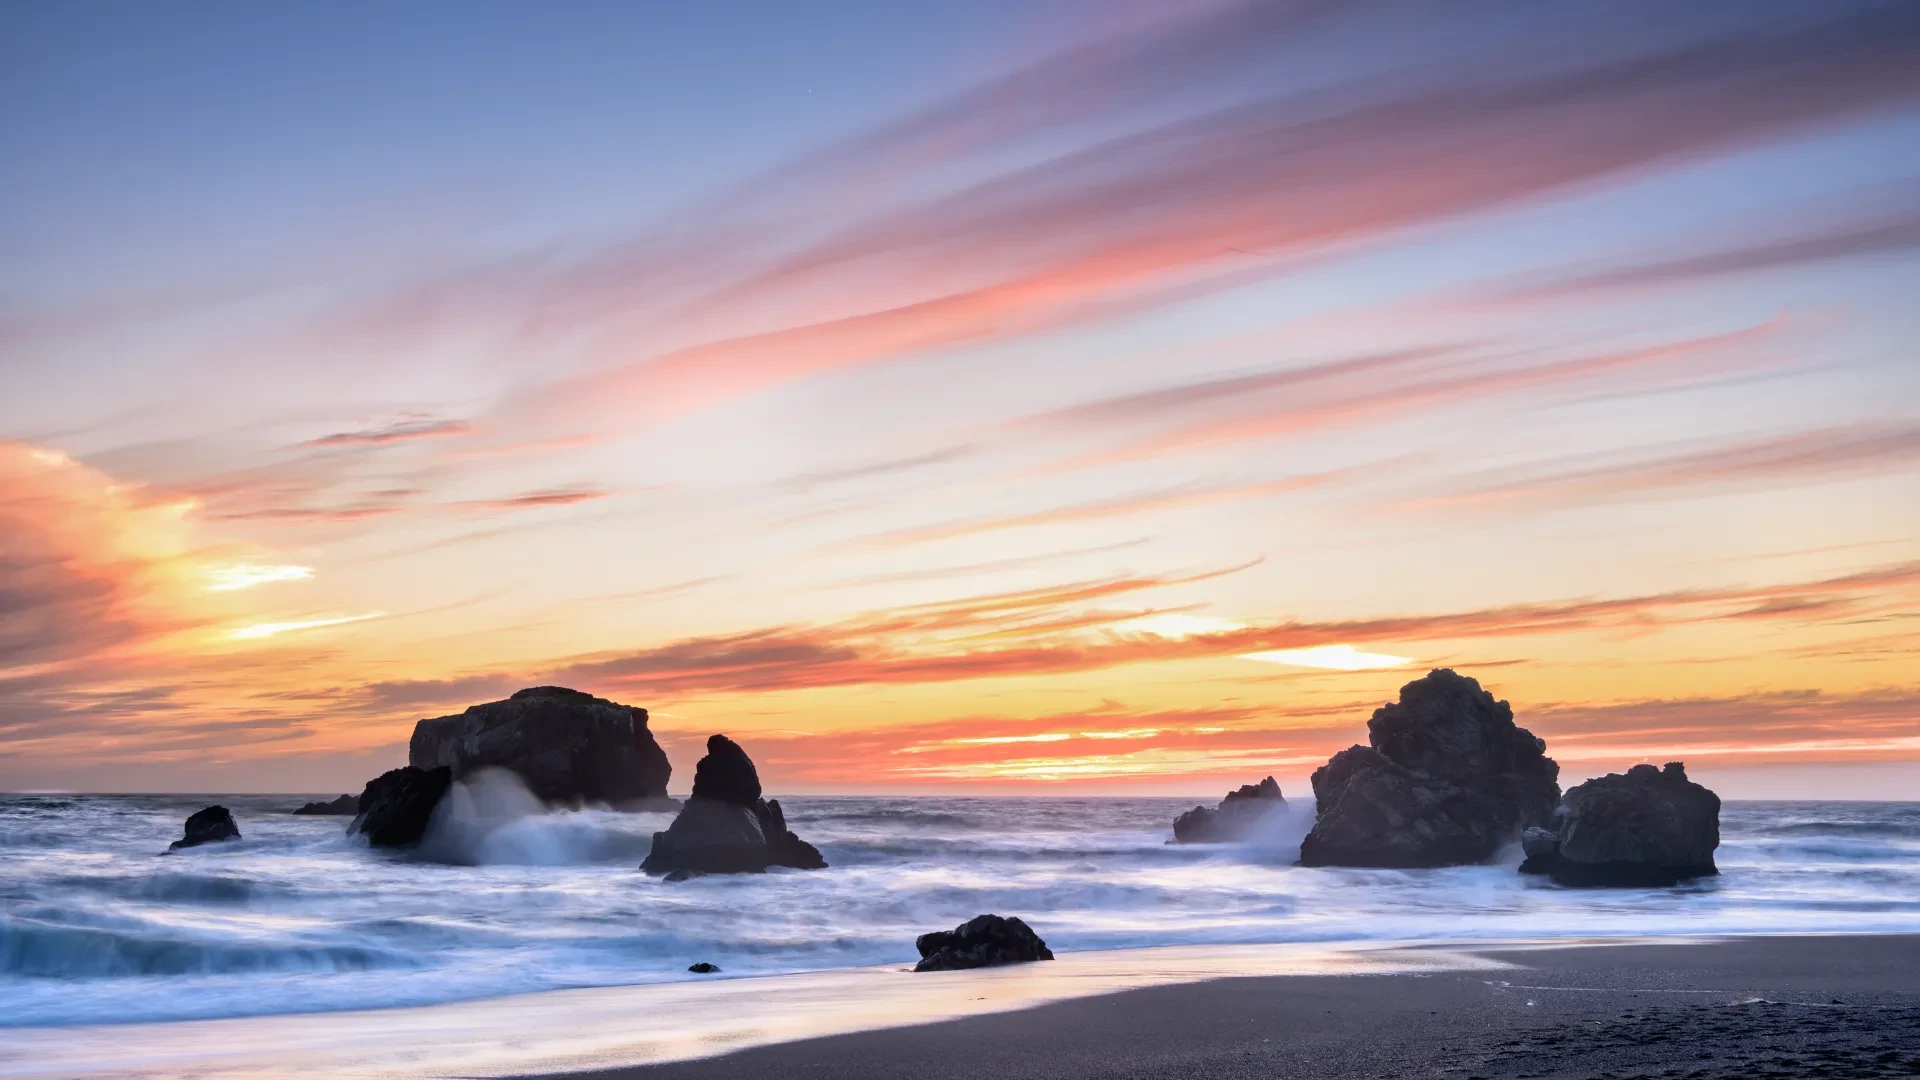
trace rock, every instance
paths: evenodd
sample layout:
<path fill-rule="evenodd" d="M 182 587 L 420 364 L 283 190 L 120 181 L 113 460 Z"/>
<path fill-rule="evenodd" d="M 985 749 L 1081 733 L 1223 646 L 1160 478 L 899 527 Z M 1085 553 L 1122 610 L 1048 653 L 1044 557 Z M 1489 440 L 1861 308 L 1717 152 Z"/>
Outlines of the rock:
<path fill-rule="evenodd" d="M 1536 838 L 1521 871 L 1548 874 L 1556 883 L 1578 886 L 1664 887 L 1683 880 L 1718 874 L 1712 855 L 1718 844 L 1720 799 L 1708 789 L 1687 779 L 1683 763 L 1673 762 L 1659 769 L 1647 764 L 1635 765 L 1625 773 L 1598 777 L 1568 790 L 1556 812 L 1546 839 Z"/>
<path fill-rule="evenodd" d="M 692 973 L 705 974 L 720 973 L 722 969 L 712 963 L 706 962 L 698 962 L 689 966 L 688 971 Z"/>
<path fill-rule="evenodd" d="M 913 970 L 920 972 L 965 969 L 1054 959 L 1053 953 L 1036 933 L 1019 918 L 984 913 L 950 931 L 928 933 L 917 938 L 916 947 L 922 958 Z"/>
<path fill-rule="evenodd" d="M 1232 842 L 1247 839 L 1269 812 L 1286 808 L 1286 802 L 1275 779 L 1270 775 L 1257 785 L 1245 785 L 1227 794 L 1216 810 L 1198 806 L 1178 816 L 1173 823 L 1174 843 Z"/>
<path fill-rule="evenodd" d="M 757 772 L 744 750 L 723 735 L 713 735 L 708 742 L 708 753 L 696 767 L 695 789 L 667 830 L 654 833 L 651 851 L 641 865 L 643 871 L 684 881 L 678 873 L 758 873 L 775 866 L 822 870 L 827 864 L 817 849 L 790 832 L 778 801 L 762 799 Z"/>
<path fill-rule="evenodd" d="M 704 872 L 683 868 L 674 870 L 664 875 L 662 881 L 670 883 L 682 882 L 706 876 Z"/>
<path fill-rule="evenodd" d="M 290 812 L 296 815 L 356 815 L 358 811 L 358 798 L 350 794 L 342 794 L 337 799 L 325 802 L 317 801 L 307 803 Z"/>
<path fill-rule="evenodd" d="M 203 844 L 241 839 L 241 835 L 231 814 L 224 806 L 214 805 L 195 812 L 186 819 L 183 838 L 170 844 L 169 851 L 199 846 Z"/>
<path fill-rule="evenodd" d="M 456 780 L 487 766 L 516 772 L 534 796 L 546 803 L 573 806 L 595 802 L 629 810 L 671 807 L 665 793 L 672 766 L 647 727 L 648 712 L 567 688 L 546 686 L 520 690 L 505 700 L 476 705 L 459 714 L 418 721 L 409 746 L 409 765 L 422 769 L 448 767 Z"/>
<path fill-rule="evenodd" d="M 1558 837 L 1548 829 L 1536 826 L 1527 828 L 1522 835 L 1521 842 L 1524 858 L 1519 867 L 1519 872 L 1525 874 L 1548 874 L 1558 851 Z"/>
<path fill-rule="evenodd" d="M 364 835 L 373 846 L 396 847 L 414 844 L 424 835 L 435 808 L 446 794 L 453 782 L 452 770 L 445 765 L 429 769 L 407 766 L 384 773 L 368 783 L 358 800 L 358 814 L 348 828 L 348 833 Z"/>
<path fill-rule="evenodd" d="M 1370 746 L 1354 746 L 1337 754 L 1312 775 L 1317 821 L 1302 845 L 1301 863 L 1308 866 L 1430 867 L 1488 862 L 1531 826 L 1547 826 L 1559 795 L 1557 763 L 1545 755 L 1545 743 L 1514 723 L 1510 706 L 1483 690 L 1475 680 L 1441 668 L 1402 687 L 1398 701 L 1377 709 L 1368 723 Z"/>
<path fill-rule="evenodd" d="M 691 794 L 696 798 L 711 798 L 750 807 L 762 797 L 762 790 L 755 766 L 742 748 L 723 734 L 711 735 L 706 745 L 706 755 L 698 762 Z"/>

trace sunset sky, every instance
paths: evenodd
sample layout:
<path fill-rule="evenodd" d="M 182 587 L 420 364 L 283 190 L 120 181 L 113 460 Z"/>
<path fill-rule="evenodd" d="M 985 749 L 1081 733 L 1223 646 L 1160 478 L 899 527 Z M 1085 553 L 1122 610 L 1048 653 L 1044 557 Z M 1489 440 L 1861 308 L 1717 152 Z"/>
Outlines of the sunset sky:
<path fill-rule="evenodd" d="M 0 8 L 0 789 L 341 791 L 402 762 L 413 721 L 551 682 L 648 707 L 684 791 L 707 733 L 740 738 L 775 792 L 951 790 L 1212 793 L 1274 772 L 1290 794 L 1404 682 L 1438 665 L 1476 676 L 1546 740 L 1568 779 L 1674 758 L 1729 796 L 1920 796 L 1920 3 L 1773 3 L 1015 2 L 956 4 L 8 4 Z"/>

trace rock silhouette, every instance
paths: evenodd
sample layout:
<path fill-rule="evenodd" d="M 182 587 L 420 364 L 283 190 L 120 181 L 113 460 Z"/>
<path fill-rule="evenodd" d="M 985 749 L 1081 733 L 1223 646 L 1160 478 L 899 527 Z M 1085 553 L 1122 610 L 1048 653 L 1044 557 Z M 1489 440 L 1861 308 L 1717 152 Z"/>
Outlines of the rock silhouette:
<path fill-rule="evenodd" d="M 209 843 L 241 839 L 241 834 L 229 810 L 223 806 L 213 805 L 195 812 L 186 819 L 183 838 L 170 844 L 169 851 L 185 849 Z"/>
<path fill-rule="evenodd" d="M 417 843 L 425 833 L 435 808 L 454 782 L 451 769 L 445 766 L 428 769 L 407 766 L 383 774 L 368 783 L 358 800 L 358 814 L 348 828 L 349 834 L 362 834 L 375 847 L 399 847 Z"/>
<path fill-rule="evenodd" d="M 575 806 L 591 803 L 638 809 L 665 805 L 671 765 L 647 727 L 648 712 L 564 687 L 544 686 L 520 690 L 507 699 L 471 706 L 462 713 L 418 721 L 409 746 L 409 765 L 422 769 L 448 767 L 456 780 L 482 768 L 499 767 L 517 773 L 533 795 L 548 804 Z"/>
<path fill-rule="evenodd" d="M 1488 862 L 1530 826 L 1547 826 L 1559 795 L 1557 763 L 1545 755 L 1545 743 L 1514 723 L 1511 707 L 1482 689 L 1476 680 L 1443 668 L 1402 686 L 1398 701 L 1378 708 L 1368 723 L 1370 746 L 1353 746 L 1336 754 L 1311 777 L 1317 804 L 1315 825 L 1302 844 L 1301 863 L 1310 866 L 1430 867 Z"/>
<path fill-rule="evenodd" d="M 320 816 L 325 815 L 354 815 L 358 813 L 358 798 L 350 794 L 343 794 L 334 800 L 309 802 L 290 812 L 296 815 Z"/>
<path fill-rule="evenodd" d="M 1568 790 L 1553 817 L 1551 829 L 1529 829 L 1525 839 L 1527 859 L 1521 866 L 1522 873 L 1544 873 L 1560 884 L 1583 886 L 1666 886 L 1691 878 L 1718 874 L 1712 855 L 1718 845 L 1720 800 L 1712 791 L 1687 779 L 1682 762 L 1672 762 L 1659 769 L 1647 764 L 1635 765 L 1625 773 L 1599 777 Z"/>
<path fill-rule="evenodd" d="M 654 834 L 650 851 L 640 869 L 678 881 L 699 873 L 758 873 L 777 866 L 822 870 L 827 864 L 818 850 L 789 831 L 779 801 L 763 799 L 757 772 L 745 751 L 725 735 L 715 734 L 707 742 L 707 754 L 697 766 L 694 791 L 668 829 Z"/>
<path fill-rule="evenodd" d="M 1277 783 L 1271 775 L 1256 785 L 1245 785 L 1227 794 L 1215 810 L 1200 805 L 1178 816 L 1173 823 L 1174 843 L 1233 842 L 1248 839 L 1271 811 L 1285 809 L 1286 802 Z"/>
<path fill-rule="evenodd" d="M 916 938 L 916 947 L 922 958 L 915 967 L 916 972 L 955 970 L 1055 959 L 1044 941 L 1021 918 L 982 914 L 950 931 L 931 932 Z"/>

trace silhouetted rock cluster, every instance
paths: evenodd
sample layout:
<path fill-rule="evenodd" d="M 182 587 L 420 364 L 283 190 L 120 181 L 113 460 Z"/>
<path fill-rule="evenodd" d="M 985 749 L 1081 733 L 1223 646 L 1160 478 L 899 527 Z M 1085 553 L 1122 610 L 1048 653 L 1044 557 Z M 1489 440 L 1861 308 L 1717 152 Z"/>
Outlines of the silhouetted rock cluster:
<path fill-rule="evenodd" d="M 424 769 L 448 766 L 456 780 L 487 766 L 507 769 L 517 774 L 534 796 L 550 804 L 573 806 L 596 803 L 635 809 L 666 805 L 666 786 L 671 774 L 671 764 L 647 727 L 647 710 L 624 705 L 568 688 L 545 686 L 522 689 L 504 700 L 475 705 L 458 714 L 418 721 L 409 746 L 409 765 Z"/>
<path fill-rule="evenodd" d="M 386 772 L 368 783 L 358 800 L 358 814 L 348 828 L 348 833 L 364 835 L 372 846 L 399 847 L 417 843 L 425 833 L 435 808 L 453 783 L 452 769 L 444 766 L 429 769 L 407 766 Z"/>
<path fill-rule="evenodd" d="M 1302 843 L 1301 863 L 1310 866 L 1430 867 L 1488 862 L 1530 826 L 1547 826 L 1558 798 L 1558 764 L 1544 754 L 1545 743 L 1514 723 L 1511 707 L 1483 690 L 1476 680 L 1442 668 L 1402 687 L 1398 701 L 1377 709 L 1368 724 L 1370 746 L 1354 746 L 1340 752 L 1311 776 L 1317 803 L 1315 826 Z"/>
<path fill-rule="evenodd" d="M 1659 770 L 1648 764 L 1635 765 L 1625 773 L 1598 777 L 1568 790 L 1555 812 L 1550 828 L 1529 829 L 1522 841 L 1527 857 L 1520 871 L 1545 874 L 1560 884 L 1584 886 L 1665 886 L 1690 878 L 1717 874 L 1712 852 L 1718 847 L 1720 800 L 1712 791 L 1687 779 L 1683 763 L 1673 762 Z"/>
<path fill-rule="evenodd" d="M 336 799 L 329 801 L 317 801 L 307 803 L 290 812 L 296 815 L 323 816 L 342 815 L 356 815 L 358 811 L 358 798 L 350 794 L 342 794 Z"/>
<path fill-rule="evenodd" d="M 952 930 L 923 934 L 916 939 L 916 947 L 922 958 L 915 968 L 916 972 L 955 970 L 1055 959 L 1044 941 L 1022 919 L 983 913 Z"/>
<path fill-rule="evenodd" d="M 225 806 L 214 805 L 195 812 L 186 819 L 183 838 L 170 844 L 169 851 L 194 847 L 209 843 L 241 839 L 241 835 L 231 814 Z"/>
<path fill-rule="evenodd" d="M 1286 802 L 1275 779 L 1270 775 L 1257 785 L 1245 785 L 1227 794 L 1216 810 L 1198 806 L 1178 816 L 1173 823 L 1174 843 L 1236 842 L 1249 838 L 1271 811 L 1285 809 Z"/>
<path fill-rule="evenodd" d="M 788 830 L 779 801 L 762 799 L 757 770 L 742 748 L 722 734 L 714 734 L 707 742 L 707 755 L 697 764 L 693 792 L 667 830 L 654 833 L 651 850 L 640 869 L 677 880 L 703 873 L 758 873 L 777 866 L 822 870 L 827 864 L 817 849 Z"/>

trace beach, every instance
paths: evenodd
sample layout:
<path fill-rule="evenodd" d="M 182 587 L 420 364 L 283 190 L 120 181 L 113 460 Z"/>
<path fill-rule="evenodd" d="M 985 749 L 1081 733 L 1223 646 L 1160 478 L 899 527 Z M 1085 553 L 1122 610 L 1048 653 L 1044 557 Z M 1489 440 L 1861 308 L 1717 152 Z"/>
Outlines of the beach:
<path fill-rule="evenodd" d="M 708 1059 L 592 1073 L 595 1080 L 725 1080 L 793 1076 L 943 1080 L 1038 1078 L 1426 1077 L 1790 1078 L 1920 1076 L 1920 935 L 1755 937 L 1708 942 L 1669 942 L 1475 950 L 1513 967 L 1495 972 L 1480 970 L 1227 979 L 1122 992 L 983 1017 L 772 1045 Z"/>
<path fill-rule="evenodd" d="M 455 1077 L 583 1077 L 595 1080 L 723 1080 L 770 1077 L 924 1078 L 1223 1077 L 1826 1077 L 1912 1076 L 1920 1066 L 1920 935 L 1813 935 L 1412 945 L 1264 946 L 1123 950 L 1062 956 L 1057 962 L 918 975 L 904 965 L 780 976 L 560 991 L 432 1006 L 163 1023 L 0 1029 L 0 1077 L 261 1080 L 288 1076 L 396 1080 Z"/>

